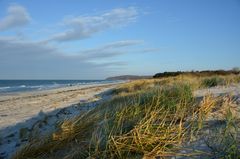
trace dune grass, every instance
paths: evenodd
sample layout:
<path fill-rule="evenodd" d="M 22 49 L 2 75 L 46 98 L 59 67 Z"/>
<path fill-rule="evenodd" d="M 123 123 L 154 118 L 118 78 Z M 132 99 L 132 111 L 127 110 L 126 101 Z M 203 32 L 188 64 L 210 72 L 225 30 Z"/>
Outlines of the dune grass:
<path fill-rule="evenodd" d="M 202 85 L 205 87 L 214 87 L 220 85 L 224 85 L 225 83 L 224 79 L 219 77 L 210 77 L 212 78 L 207 78 L 202 81 Z"/>
<path fill-rule="evenodd" d="M 238 127 L 239 129 L 239 126 L 234 124 L 236 124 L 233 119 L 228 119 L 232 117 L 228 117 L 226 120 L 226 122 L 223 127 L 217 128 L 212 130 L 211 134 L 208 137 L 206 141 L 207 146 L 210 148 L 214 158 L 234 159 L 235 159 L 239 158 L 240 154 L 240 150 L 239 145 L 240 145 L 239 141 L 239 137 L 237 136 L 239 132 Z M 230 116 L 232 115 L 227 115 Z"/>
<path fill-rule="evenodd" d="M 216 156 L 221 153 L 225 156 L 235 157 L 239 154 L 238 143 L 236 143 L 238 130 L 234 133 L 234 137 L 229 133 L 215 133 L 208 141 L 208 147 L 212 153 L 186 148 L 189 141 L 196 141 L 201 136 L 201 132 L 206 128 L 206 120 L 213 110 L 223 105 L 223 102 L 219 102 L 215 97 L 208 95 L 202 99 L 196 99 L 193 95 L 193 90 L 204 87 L 213 87 L 212 82 L 216 79 L 211 79 L 209 85 L 206 78 L 195 78 L 188 76 L 178 76 L 178 77 L 159 79 L 145 80 L 141 80 L 123 84 L 112 92 L 113 96 L 111 100 L 106 101 L 90 111 L 71 120 L 65 121 L 59 126 L 59 130 L 49 136 L 31 142 L 16 153 L 13 158 L 17 159 L 34 158 L 67 158 L 71 159 L 78 158 L 151 158 L 160 157 L 162 158 L 174 156 L 191 157 L 202 155 L 211 156 Z M 229 149 L 220 150 L 214 145 L 222 144 L 227 145 L 226 138 L 231 138 L 231 142 L 233 146 Z M 230 77 L 218 77 L 225 81 L 238 82 L 238 76 Z M 230 125 L 236 120 L 231 117 L 231 110 L 224 121 Z M 225 132 L 231 128 L 229 126 L 221 130 Z M 223 140 L 216 140 L 220 135 Z M 217 81 L 214 86 L 219 84 Z M 183 153 L 187 150 L 188 153 Z"/>

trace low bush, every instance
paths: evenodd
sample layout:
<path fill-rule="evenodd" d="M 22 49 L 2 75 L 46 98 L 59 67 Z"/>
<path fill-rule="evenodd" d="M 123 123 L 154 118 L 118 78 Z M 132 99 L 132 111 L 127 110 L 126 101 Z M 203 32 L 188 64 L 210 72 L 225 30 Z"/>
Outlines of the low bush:
<path fill-rule="evenodd" d="M 223 78 L 219 77 L 212 77 L 210 78 L 206 78 L 202 80 L 201 85 L 204 87 L 208 87 L 206 88 L 213 87 L 221 85 L 224 85 L 225 84 L 225 80 Z"/>

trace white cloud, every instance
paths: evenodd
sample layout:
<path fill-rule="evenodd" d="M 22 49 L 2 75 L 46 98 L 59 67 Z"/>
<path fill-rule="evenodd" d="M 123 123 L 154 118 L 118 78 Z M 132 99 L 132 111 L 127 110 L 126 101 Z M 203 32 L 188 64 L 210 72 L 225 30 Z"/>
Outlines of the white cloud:
<path fill-rule="evenodd" d="M 56 34 L 49 40 L 62 41 L 79 40 L 87 38 L 91 36 L 96 33 L 103 31 L 107 29 L 115 27 L 124 26 L 131 22 L 134 22 L 136 19 L 138 14 L 137 10 L 133 7 L 128 7 L 130 8 L 120 8 L 114 9 L 110 11 L 97 16 L 82 16 L 67 18 L 66 17 L 63 23 L 66 27 L 69 27 L 69 29 L 62 33 Z"/>
<path fill-rule="evenodd" d="M 75 56 L 81 57 L 81 59 L 89 60 L 100 59 L 98 58 L 105 59 L 111 57 L 113 57 L 124 54 L 131 53 L 131 50 L 130 52 L 123 49 L 127 47 L 129 50 L 129 47 L 142 44 L 145 42 L 141 40 L 122 40 L 124 41 L 119 41 L 106 44 L 102 46 L 95 48 L 83 50 L 76 53 Z"/>
<path fill-rule="evenodd" d="M 136 45 L 144 43 L 144 41 L 142 40 L 122 40 L 124 41 L 119 41 L 107 44 L 102 48 L 108 49 L 115 48 L 127 47 L 128 46 Z"/>
<path fill-rule="evenodd" d="M 31 18 L 30 17 L 28 13 L 24 7 L 16 4 L 13 4 L 9 6 L 7 10 L 7 14 L 4 18 L 0 19 L 0 31 L 8 30 L 9 29 L 22 26 L 28 24 Z"/>

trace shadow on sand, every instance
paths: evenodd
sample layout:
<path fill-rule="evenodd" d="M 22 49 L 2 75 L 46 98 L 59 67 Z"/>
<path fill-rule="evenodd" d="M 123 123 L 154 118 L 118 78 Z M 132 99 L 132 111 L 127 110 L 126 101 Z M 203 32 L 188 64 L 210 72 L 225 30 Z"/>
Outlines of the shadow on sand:
<path fill-rule="evenodd" d="M 64 120 L 73 118 L 96 107 L 97 105 L 110 98 L 111 96 L 112 89 L 109 90 L 101 93 L 100 93 L 94 96 L 98 99 L 93 101 L 85 100 L 80 100 L 79 103 L 73 104 L 67 107 L 63 108 L 59 108 L 47 113 L 41 111 L 37 114 L 31 118 L 28 119 L 22 122 L 0 129 L 0 159 L 10 158 L 11 155 L 15 152 L 23 145 L 27 143 L 33 139 L 41 137 L 49 134 L 55 131 L 59 124 Z"/>

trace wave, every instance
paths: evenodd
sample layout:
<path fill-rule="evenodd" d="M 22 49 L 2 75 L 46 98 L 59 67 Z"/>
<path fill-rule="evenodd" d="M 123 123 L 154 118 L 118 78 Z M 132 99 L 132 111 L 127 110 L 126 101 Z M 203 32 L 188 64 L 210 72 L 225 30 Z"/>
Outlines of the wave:
<path fill-rule="evenodd" d="M 27 85 L 21 85 L 18 87 L 23 88 L 27 87 L 25 86 Z"/>
<path fill-rule="evenodd" d="M 23 85 L 19 85 L 17 86 L 10 86 L 0 87 L 0 92 L 10 92 L 19 91 L 32 90 L 37 89 L 43 87 L 42 85 L 36 86 L 31 86 Z"/>
<path fill-rule="evenodd" d="M 113 83 L 118 81 L 97 80 L 72 80 L 74 81 L 69 80 L 63 81 L 65 80 L 55 81 L 51 81 L 39 80 L 40 81 L 33 80 L 17 81 L 5 80 L 2 84 L 0 79 L 0 85 L 1 83 L 0 89 L 0 93 L 17 92 L 21 92 L 39 90 L 43 90 L 59 88 L 64 87 L 68 87 L 82 85 L 100 84 L 103 83 Z"/>
<path fill-rule="evenodd" d="M 0 87 L 0 90 L 8 89 L 12 87 L 7 87 L 9 86 L 5 87 Z"/>
<path fill-rule="evenodd" d="M 40 88 L 45 86 L 42 85 L 39 85 L 35 86 L 29 86 L 29 88 Z"/>

